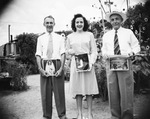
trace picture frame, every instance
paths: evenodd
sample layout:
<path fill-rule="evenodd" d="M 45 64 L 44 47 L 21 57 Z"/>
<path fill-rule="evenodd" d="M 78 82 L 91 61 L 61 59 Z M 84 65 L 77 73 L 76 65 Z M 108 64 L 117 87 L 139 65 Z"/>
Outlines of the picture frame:
<path fill-rule="evenodd" d="M 90 63 L 89 60 L 89 55 L 87 54 L 78 54 L 80 55 L 75 55 L 75 59 L 76 69 L 77 72 L 84 72 L 92 70 L 91 69 Z"/>
<path fill-rule="evenodd" d="M 42 66 L 44 70 L 48 72 L 49 76 L 54 76 L 55 74 L 55 66 L 53 61 L 51 60 L 45 60 L 44 62 L 43 60 Z"/>
<path fill-rule="evenodd" d="M 112 58 L 111 56 L 109 60 L 110 64 L 110 70 L 113 71 L 128 71 L 129 69 L 129 58 L 126 56 L 112 56 Z"/>

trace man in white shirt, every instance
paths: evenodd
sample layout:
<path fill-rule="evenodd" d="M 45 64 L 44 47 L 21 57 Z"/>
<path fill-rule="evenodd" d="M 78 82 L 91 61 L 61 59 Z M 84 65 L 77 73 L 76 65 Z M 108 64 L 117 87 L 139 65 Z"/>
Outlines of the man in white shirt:
<path fill-rule="evenodd" d="M 43 118 L 46 119 L 51 119 L 52 117 L 52 94 L 53 96 L 52 91 L 54 92 L 56 107 L 58 113 L 58 117 L 61 119 L 67 119 L 66 116 L 65 96 L 64 87 L 64 73 L 63 71 L 65 59 L 65 42 L 63 38 L 59 35 L 53 32 L 53 29 L 55 25 L 55 20 L 52 16 L 48 16 L 44 18 L 44 22 L 43 24 L 45 27 L 47 32 L 44 34 L 38 37 L 37 43 L 36 54 L 35 53 L 36 56 L 38 67 L 41 75 L 40 78 L 41 95 L 43 112 Z"/>
<path fill-rule="evenodd" d="M 111 56 L 121 56 L 123 55 L 131 57 L 132 56 L 140 51 L 140 48 L 139 43 L 137 39 L 133 33 L 130 29 L 126 29 L 122 27 L 121 28 L 122 23 L 126 20 L 126 16 L 124 13 L 115 11 L 117 12 L 113 12 L 106 15 L 106 19 L 112 24 L 113 28 L 113 29 L 104 34 L 103 39 L 102 53 L 103 57 L 106 61 L 106 69 L 107 75 L 108 91 L 110 108 L 112 119 L 133 119 L 133 99 L 134 83 L 132 67 L 131 60 L 130 58 L 128 59 L 129 63 L 129 70 L 125 71 L 114 71 L 110 70 L 110 60 Z M 114 39 L 118 39 L 116 44 L 113 43 L 116 42 L 116 40 L 114 41 Z M 116 46 L 117 48 L 117 54 L 115 54 L 116 50 Z"/>

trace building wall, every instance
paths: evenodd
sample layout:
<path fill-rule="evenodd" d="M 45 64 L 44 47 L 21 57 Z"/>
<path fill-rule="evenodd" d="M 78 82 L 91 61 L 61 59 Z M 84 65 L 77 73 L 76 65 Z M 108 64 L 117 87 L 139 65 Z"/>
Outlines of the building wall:
<path fill-rule="evenodd" d="M 6 45 L 2 45 L 1 47 L 0 45 L 0 56 L 4 56 L 4 46 Z"/>

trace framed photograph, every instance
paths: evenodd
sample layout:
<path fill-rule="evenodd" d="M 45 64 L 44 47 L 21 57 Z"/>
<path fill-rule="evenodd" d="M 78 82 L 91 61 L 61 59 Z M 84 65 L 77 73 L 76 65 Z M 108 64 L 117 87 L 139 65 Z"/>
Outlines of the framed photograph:
<path fill-rule="evenodd" d="M 54 76 L 55 72 L 55 68 L 54 64 L 52 60 L 46 60 L 43 62 L 43 66 L 44 70 L 46 70 L 48 72 L 49 76 Z"/>
<path fill-rule="evenodd" d="M 113 71 L 128 71 L 129 69 L 129 59 L 126 57 L 120 56 L 116 56 L 118 57 L 110 57 L 110 70 Z"/>
<path fill-rule="evenodd" d="M 81 54 L 79 55 L 75 55 L 76 69 L 77 72 L 81 72 L 90 71 L 91 69 L 89 62 L 89 55 L 87 54 Z"/>

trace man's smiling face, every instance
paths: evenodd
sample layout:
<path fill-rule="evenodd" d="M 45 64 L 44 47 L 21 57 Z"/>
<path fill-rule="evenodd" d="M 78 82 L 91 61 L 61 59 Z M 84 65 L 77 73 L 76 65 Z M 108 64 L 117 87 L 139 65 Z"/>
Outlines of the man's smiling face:
<path fill-rule="evenodd" d="M 44 25 L 46 28 L 47 32 L 51 33 L 52 32 L 55 25 L 55 22 L 53 18 L 46 18 L 44 21 Z"/>
<path fill-rule="evenodd" d="M 119 29 L 122 23 L 123 19 L 120 15 L 116 14 L 112 14 L 110 17 L 110 22 L 115 30 Z"/>

